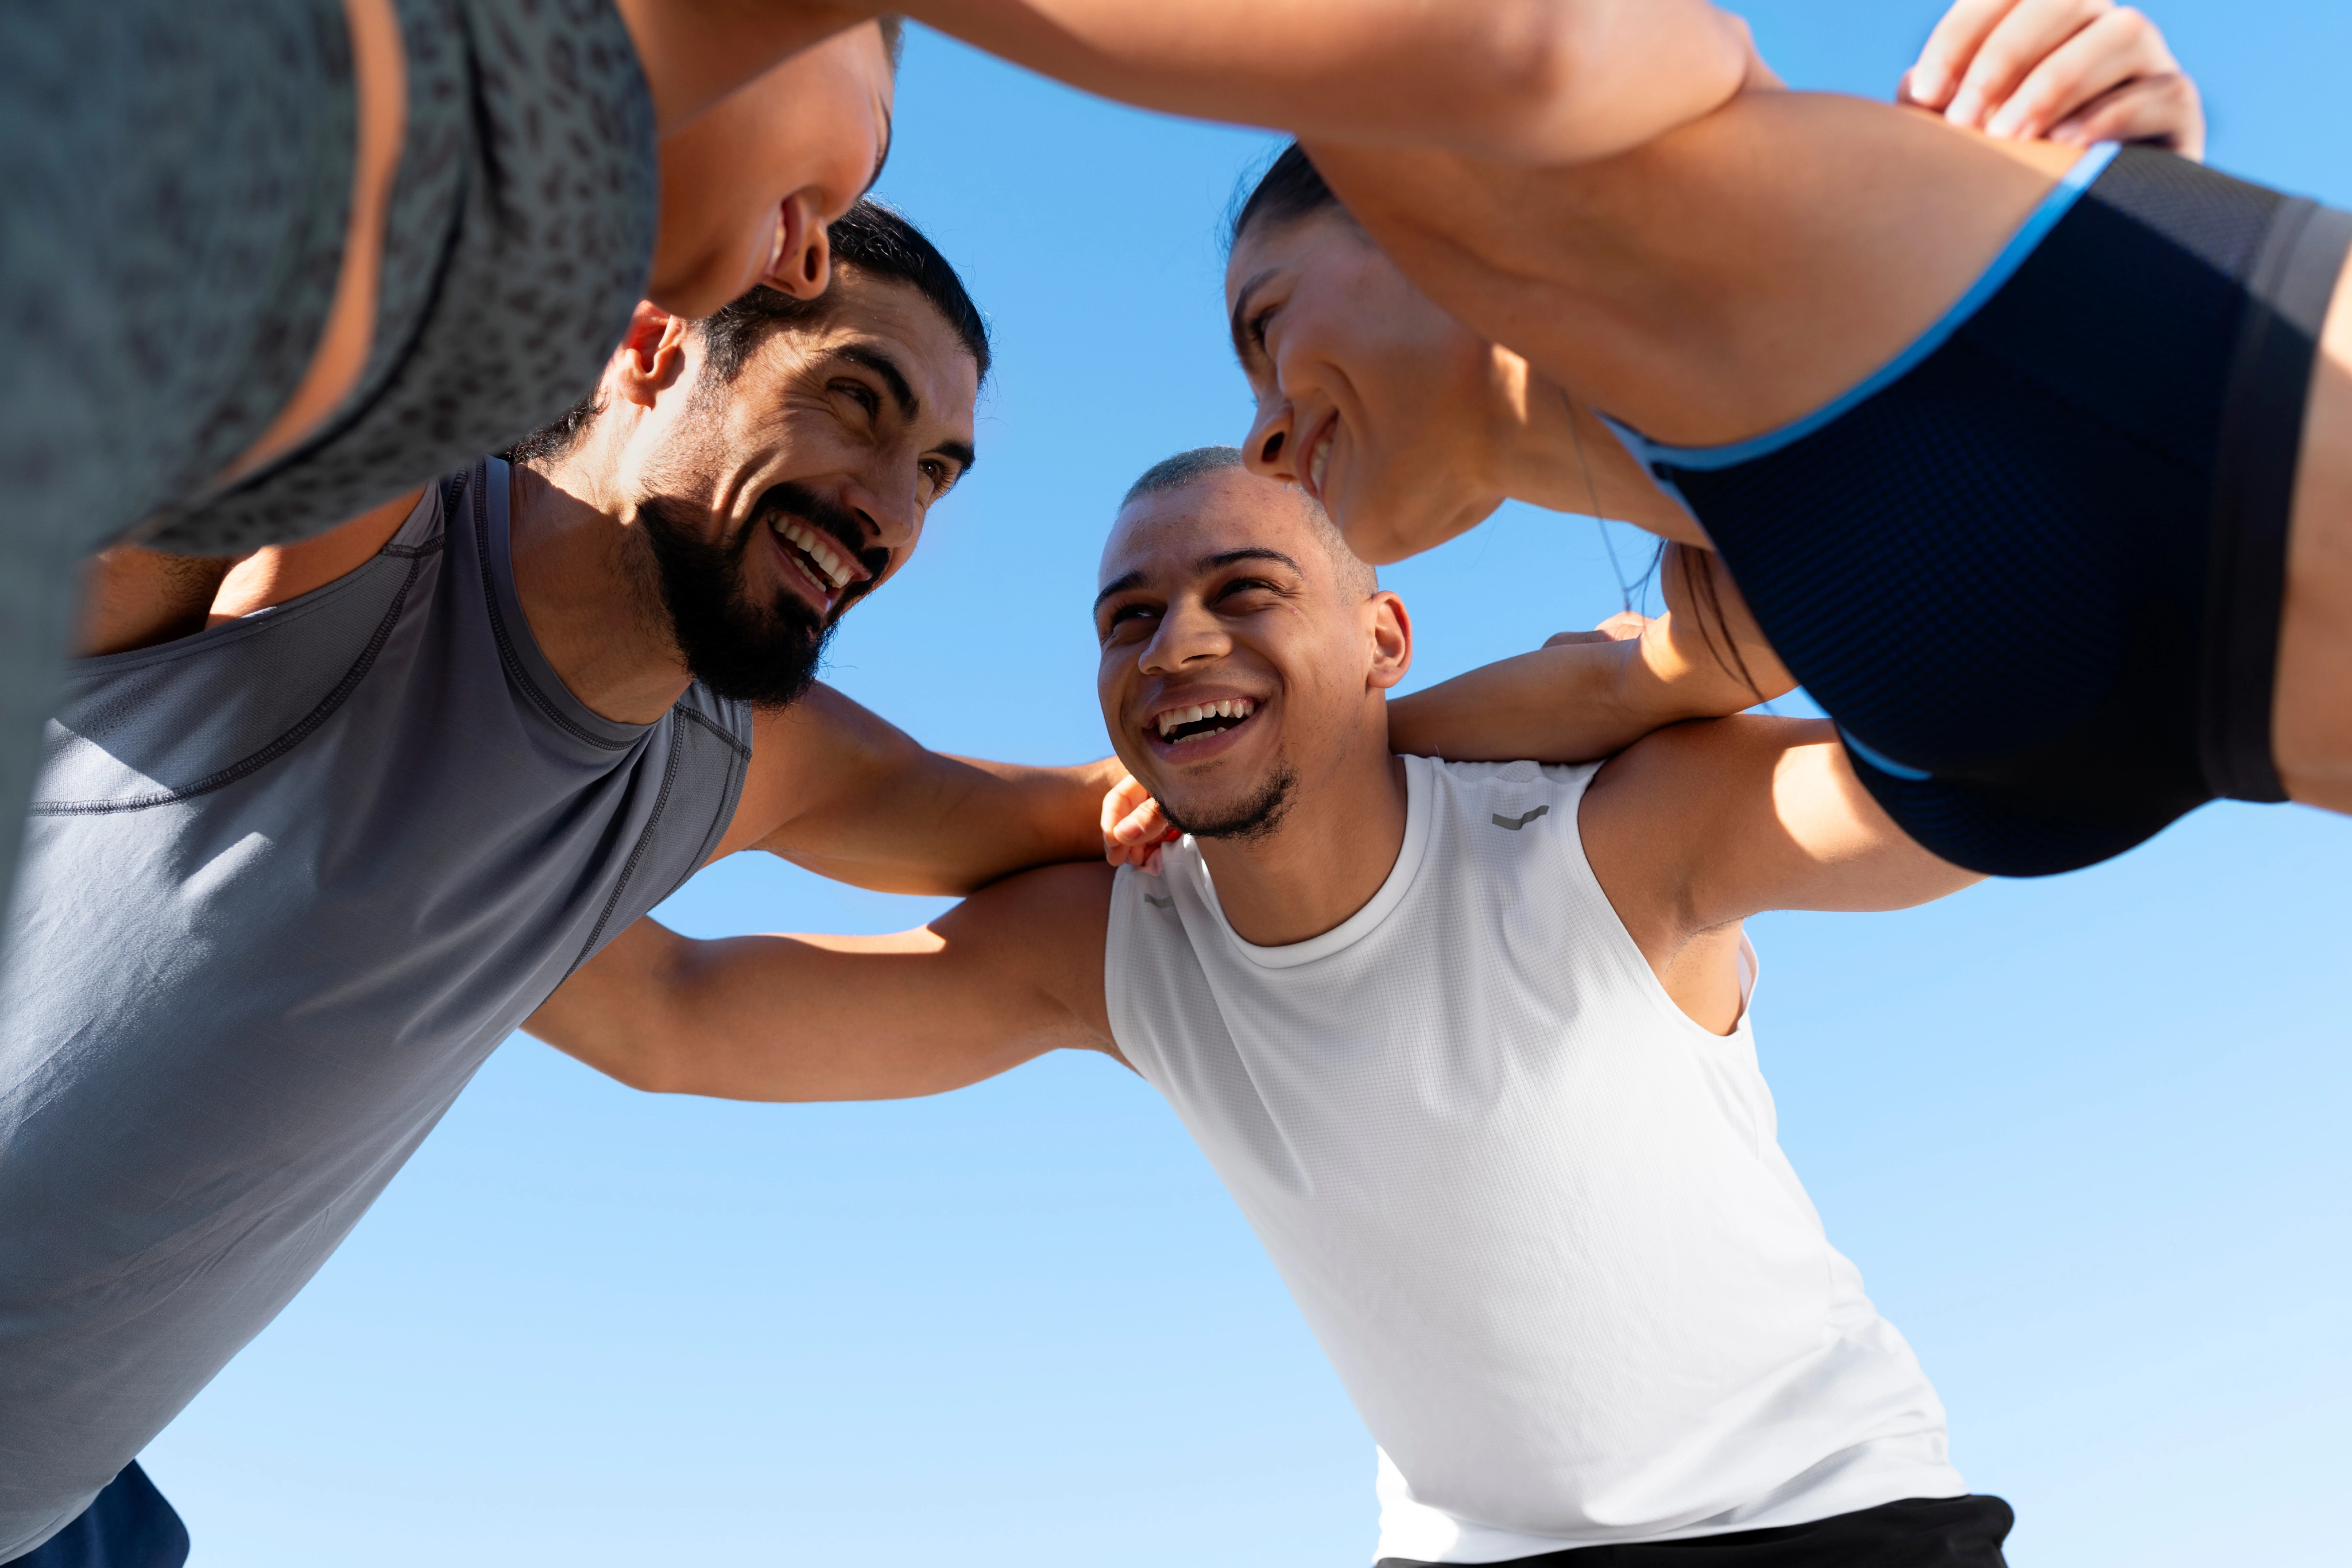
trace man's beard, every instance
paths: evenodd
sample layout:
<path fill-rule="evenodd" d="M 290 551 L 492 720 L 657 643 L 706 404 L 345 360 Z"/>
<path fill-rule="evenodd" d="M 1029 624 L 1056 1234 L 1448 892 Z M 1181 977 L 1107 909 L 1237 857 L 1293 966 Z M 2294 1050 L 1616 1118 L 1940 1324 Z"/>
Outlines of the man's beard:
<path fill-rule="evenodd" d="M 1296 774 L 1286 768 L 1278 768 L 1248 797 L 1210 815 L 1181 814 L 1164 797 L 1160 802 L 1162 816 L 1181 832 L 1201 839 L 1218 839 L 1247 841 L 1265 839 L 1276 832 L 1291 805 L 1291 793 L 1296 783 Z"/>
<path fill-rule="evenodd" d="M 786 482 L 769 488 L 751 520 L 729 538 L 709 539 L 686 517 L 684 507 L 657 497 L 644 497 L 635 506 L 672 635 L 689 673 L 717 695 L 764 707 L 783 707 L 800 699 L 812 685 L 832 631 L 864 584 L 851 584 L 828 622 L 791 589 L 779 588 L 766 604 L 753 602 L 746 571 L 748 551 L 773 517 L 786 514 L 825 535 L 877 577 L 887 563 L 887 551 L 857 548 L 863 530 L 857 517 L 803 486 Z"/>

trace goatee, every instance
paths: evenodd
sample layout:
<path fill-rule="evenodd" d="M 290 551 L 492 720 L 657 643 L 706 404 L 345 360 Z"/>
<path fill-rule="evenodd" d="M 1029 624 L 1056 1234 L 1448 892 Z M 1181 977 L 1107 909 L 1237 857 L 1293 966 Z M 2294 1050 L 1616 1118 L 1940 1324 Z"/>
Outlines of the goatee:
<path fill-rule="evenodd" d="M 698 531 L 687 507 L 657 497 L 642 498 L 635 506 L 669 630 L 689 673 L 717 695 L 768 708 L 786 706 L 803 697 L 815 678 L 826 643 L 850 600 L 844 598 L 828 622 L 798 594 L 781 587 L 763 601 L 754 599 L 746 568 L 750 549 L 775 515 L 791 515 L 838 541 L 877 578 L 880 568 L 868 558 L 887 552 L 858 550 L 848 543 L 863 533 L 856 517 L 797 485 L 772 486 L 751 520 L 730 536 L 712 540 Z"/>
<path fill-rule="evenodd" d="M 1263 839 L 1276 831 L 1289 808 L 1297 777 L 1288 768 L 1278 768 L 1251 796 L 1207 815 L 1181 814 L 1164 797 L 1160 801 L 1162 817 L 1181 832 L 1198 838 L 1247 841 Z"/>

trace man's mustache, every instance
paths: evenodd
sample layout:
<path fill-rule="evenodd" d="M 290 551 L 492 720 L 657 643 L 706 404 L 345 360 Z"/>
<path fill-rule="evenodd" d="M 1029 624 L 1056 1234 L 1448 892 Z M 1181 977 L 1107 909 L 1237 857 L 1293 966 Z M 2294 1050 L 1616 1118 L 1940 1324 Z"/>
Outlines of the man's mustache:
<path fill-rule="evenodd" d="M 793 481 L 783 481 L 771 486 L 761 495 L 749 526 L 753 528 L 769 527 L 779 517 L 787 517 L 827 536 L 846 556 L 857 561 L 868 574 L 865 580 L 847 586 L 832 612 L 835 620 L 849 605 L 877 585 L 889 564 L 890 551 L 870 541 L 865 524 L 856 514 L 814 489 Z"/>

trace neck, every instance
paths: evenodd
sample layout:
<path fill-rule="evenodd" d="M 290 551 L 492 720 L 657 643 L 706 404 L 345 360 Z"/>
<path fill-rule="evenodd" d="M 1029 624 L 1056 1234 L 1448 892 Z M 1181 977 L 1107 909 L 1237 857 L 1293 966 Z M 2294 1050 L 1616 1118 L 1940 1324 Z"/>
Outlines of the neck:
<path fill-rule="evenodd" d="M 1617 450 L 1615 439 L 1589 410 L 1576 406 L 1559 384 L 1528 367 L 1519 392 L 1516 417 L 1496 455 L 1502 488 L 1512 497 L 1552 510 L 1588 513 L 1595 509 L 1586 481 L 1601 444 Z"/>
<path fill-rule="evenodd" d="M 574 471 L 562 464 L 545 474 L 518 464 L 509 470 L 510 559 L 519 599 L 537 645 L 572 695 L 597 715 L 621 724 L 650 724 L 660 718 L 685 691 L 690 680 L 671 634 L 654 569 L 638 539 L 609 513 Z"/>
<path fill-rule="evenodd" d="M 1383 731 L 1376 745 L 1322 779 L 1299 779 L 1291 809 L 1273 832 L 1253 840 L 1205 840 L 1200 843 L 1226 919 L 1244 941 L 1267 947 L 1306 941 L 1342 924 L 1372 899 L 1393 868 L 1404 841 L 1408 798 L 1404 763 L 1388 751 Z"/>

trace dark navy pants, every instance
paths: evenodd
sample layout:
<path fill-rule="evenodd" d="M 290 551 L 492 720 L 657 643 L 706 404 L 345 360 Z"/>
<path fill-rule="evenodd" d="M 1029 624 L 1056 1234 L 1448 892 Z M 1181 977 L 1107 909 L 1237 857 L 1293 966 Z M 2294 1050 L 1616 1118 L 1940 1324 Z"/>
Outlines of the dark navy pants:
<path fill-rule="evenodd" d="M 117 1475 L 85 1511 L 47 1542 L 0 1568 L 182 1568 L 190 1553 L 190 1537 L 178 1514 L 134 1461 Z"/>

